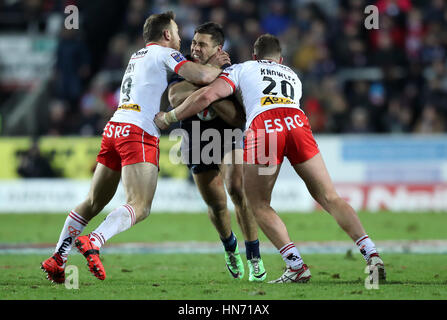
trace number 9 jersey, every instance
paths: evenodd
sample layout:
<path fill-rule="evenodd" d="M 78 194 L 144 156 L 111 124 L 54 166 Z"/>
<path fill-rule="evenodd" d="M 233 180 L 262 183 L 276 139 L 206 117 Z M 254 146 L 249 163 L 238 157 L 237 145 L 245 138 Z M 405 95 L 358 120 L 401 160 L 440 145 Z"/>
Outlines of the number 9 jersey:
<path fill-rule="evenodd" d="M 227 82 L 243 105 L 246 113 L 246 128 L 248 128 L 255 117 L 265 111 L 280 107 L 284 107 L 300 109 L 299 105 L 299 101 L 302 95 L 302 84 L 295 72 L 288 67 L 270 60 L 254 60 L 238 64 L 233 65 L 225 69 L 219 77 Z"/>
<path fill-rule="evenodd" d="M 154 122 L 155 115 L 160 111 L 162 97 L 166 90 L 171 77 L 175 75 L 183 64 L 188 61 L 181 53 L 171 48 L 161 46 L 154 43 L 148 43 L 146 47 L 141 49 L 132 55 L 125 72 L 121 85 L 119 105 L 117 110 L 110 121 L 114 122 L 127 123 L 133 124 L 139 127 L 152 136 L 159 137 L 160 133 L 158 128 Z"/>

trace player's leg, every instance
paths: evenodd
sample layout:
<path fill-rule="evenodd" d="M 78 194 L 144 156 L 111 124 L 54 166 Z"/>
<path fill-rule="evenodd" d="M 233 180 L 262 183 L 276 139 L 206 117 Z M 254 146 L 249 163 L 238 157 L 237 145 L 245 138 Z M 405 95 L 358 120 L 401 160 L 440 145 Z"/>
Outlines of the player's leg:
<path fill-rule="evenodd" d="M 365 231 L 356 213 L 348 203 L 339 197 L 333 185 L 320 153 L 319 153 L 312 158 L 302 163 L 293 165 L 294 169 L 303 180 L 313 198 L 328 212 L 333 216 L 339 225 L 350 237 L 354 241 L 355 241 L 365 235 Z"/>
<path fill-rule="evenodd" d="M 193 177 L 199 191 L 208 208 L 208 214 L 210 219 L 217 231 L 225 249 L 225 256 L 227 267 L 231 275 L 237 279 L 241 279 L 244 274 L 244 269 L 238 247 L 237 239 L 231 228 L 231 218 L 230 213 L 227 207 L 227 199 L 222 176 L 217 169 L 205 170 L 200 172 L 193 173 Z"/>
<path fill-rule="evenodd" d="M 86 257 L 90 271 L 100 280 L 104 280 L 106 276 L 105 271 L 99 256 L 99 250 L 109 239 L 118 234 L 127 230 L 137 223 L 145 219 L 149 214 L 156 187 L 158 174 L 158 168 L 154 164 L 147 162 L 141 162 L 139 163 L 123 166 L 122 171 L 122 179 L 123 185 L 126 195 L 126 204 L 114 209 L 96 229 L 87 236 L 82 236 L 77 238 L 75 243 L 80 252 Z"/>
<path fill-rule="evenodd" d="M 136 218 L 135 223 L 137 223 L 145 219 L 149 215 L 156 188 L 158 176 L 158 167 L 151 163 L 137 163 L 132 165 L 124 166 L 122 174 L 123 176 L 123 184 L 126 194 L 127 204 L 131 206 L 134 210 Z"/>
<path fill-rule="evenodd" d="M 243 165 L 236 163 L 236 158 L 242 159 L 243 154 L 243 150 L 239 149 L 235 149 L 224 156 L 224 161 L 220 168 L 223 176 L 224 176 L 225 186 L 234 205 L 237 221 L 240 227 L 246 241 L 253 241 L 258 239 L 258 234 L 257 225 L 252 213 L 249 211 L 243 191 L 242 179 Z"/>
<path fill-rule="evenodd" d="M 148 134 L 140 128 L 131 124 L 121 123 L 113 123 L 116 133 L 111 135 L 111 152 L 117 155 L 118 163 L 121 168 L 121 173 L 124 190 L 126 194 L 126 204 L 115 208 L 95 230 L 88 235 L 79 237 L 75 240 L 75 244 L 78 249 L 86 258 L 90 270 L 98 279 L 105 280 L 105 271 L 99 256 L 99 251 L 104 243 L 115 235 L 127 230 L 136 223 L 143 220 L 149 213 L 157 182 L 158 174 L 159 138 Z M 99 157 L 103 154 L 100 152 Z"/>
<path fill-rule="evenodd" d="M 263 281 L 267 274 L 260 253 L 258 235 L 258 227 L 255 219 L 247 204 L 247 202 L 243 190 L 243 184 L 242 180 L 243 176 L 243 164 L 242 166 L 243 153 L 243 149 L 235 149 L 225 154 L 223 164 L 220 166 L 222 174 L 224 178 L 226 188 L 234 205 L 235 212 L 237 221 L 243 234 L 245 240 L 246 256 L 249 269 L 249 281 Z"/>
<path fill-rule="evenodd" d="M 121 171 L 113 170 L 100 163 L 97 163 L 87 198 L 73 210 L 86 221 L 89 221 L 103 210 L 103 209 L 111 200 L 115 194 L 121 177 Z"/>
<path fill-rule="evenodd" d="M 88 195 L 85 200 L 69 213 L 60 234 L 56 247 L 54 255 L 42 263 L 42 268 L 47 274 L 47 278 L 57 283 L 63 283 L 65 279 L 64 267 L 69 253 L 72 248 L 75 239 L 83 230 L 90 220 L 100 212 L 109 202 L 113 197 L 116 191 L 121 175 L 120 171 L 113 170 L 98 162 L 95 170 Z"/>
<path fill-rule="evenodd" d="M 328 212 L 332 215 L 338 224 L 349 236 L 357 245 L 368 264 L 375 264 L 379 269 L 379 274 L 382 279 L 386 278 L 383 264 L 378 255 L 377 249 L 372 241 L 367 235 L 356 212 L 346 201 L 339 197 L 336 191 L 329 175 L 320 152 L 313 157 L 305 162 L 293 165 L 294 169 L 303 180 L 313 198 Z"/>
<path fill-rule="evenodd" d="M 279 172 L 280 165 L 278 165 L 273 175 L 259 175 L 259 168 L 265 167 L 262 165 L 244 164 L 243 169 L 243 185 L 248 204 L 260 228 L 273 244 L 275 247 L 279 248 L 291 241 L 285 225 L 270 204 L 272 191 Z"/>
<path fill-rule="evenodd" d="M 208 208 L 208 214 L 210 219 L 221 239 L 227 239 L 231 234 L 231 219 L 229 211 L 227 207 L 227 200 L 224 186 L 224 182 L 218 170 L 213 169 L 211 170 L 202 171 L 199 173 L 193 173 L 193 178 L 200 193 Z"/>
<path fill-rule="evenodd" d="M 248 203 L 260 228 L 278 250 L 287 266 L 286 272 L 278 279 L 270 283 L 289 282 L 307 282 L 310 278 L 310 272 L 304 263 L 297 249 L 290 238 L 286 227 L 284 223 L 270 204 L 272 192 L 275 183 L 280 169 L 280 165 L 275 166 L 276 168 L 270 172 L 273 174 L 259 174 L 265 167 L 264 165 L 244 164 L 244 189 Z"/>
<path fill-rule="evenodd" d="M 290 108 L 278 108 L 262 112 L 254 119 L 245 133 L 243 178 L 244 190 L 248 204 L 258 224 L 264 233 L 278 250 L 287 266 L 286 270 L 280 278 L 270 283 L 295 282 L 306 282 L 310 279 L 311 274 L 289 236 L 286 226 L 270 204 L 273 189 L 283 160 L 287 150 L 286 140 L 289 134 L 289 126 L 284 122 L 286 114 L 290 112 Z M 270 123 L 276 122 L 275 129 L 266 125 Z"/>
<path fill-rule="evenodd" d="M 146 162 L 142 162 L 130 165 L 127 165 L 122 168 L 122 180 L 123 186 L 126 196 L 126 204 L 117 208 L 111 212 L 101 224 L 91 233 L 91 237 L 100 248 L 108 240 L 115 235 L 128 229 L 135 224 L 143 220 L 149 215 L 152 202 L 156 187 L 158 175 L 158 168 L 154 164 Z"/>

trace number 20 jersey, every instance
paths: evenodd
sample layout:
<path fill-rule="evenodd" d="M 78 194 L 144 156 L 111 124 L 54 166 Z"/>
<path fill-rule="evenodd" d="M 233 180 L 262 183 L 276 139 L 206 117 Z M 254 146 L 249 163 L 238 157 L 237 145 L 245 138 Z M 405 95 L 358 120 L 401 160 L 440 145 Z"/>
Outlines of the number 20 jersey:
<path fill-rule="evenodd" d="M 224 70 L 219 77 L 224 80 L 231 86 L 232 90 L 241 101 L 244 107 L 246 114 L 246 128 L 249 128 L 251 123 L 256 116 L 265 111 L 281 107 L 295 108 L 301 110 L 299 106 L 299 101 L 302 95 L 302 84 L 295 72 L 288 67 L 270 60 L 253 60 L 238 64 L 232 65 Z"/>
<path fill-rule="evenodd" d="M 166 90 L 170 79 L 179 70 L 182 65 L 188 61 L 181 53 L 171 48 L 161 46 L 154 43 L 148 43 L 146 47 L 141 49 L 132 55 L 127 67 L 121 84 L 119 105 L 117 110 L 114 114 L 110 121 L 133 124 L 139 127 L 149 134 L 156 137 L 160 137 L 160 132 L 154 121 L 155 116 L 160 110 L 162 97 Z"/>

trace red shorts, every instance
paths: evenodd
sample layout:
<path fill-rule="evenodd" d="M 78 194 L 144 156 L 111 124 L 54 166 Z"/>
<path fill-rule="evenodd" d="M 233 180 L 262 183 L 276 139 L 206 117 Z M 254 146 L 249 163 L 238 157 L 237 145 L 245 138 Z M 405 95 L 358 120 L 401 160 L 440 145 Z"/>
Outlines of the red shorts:
<path fill-rule="evenodd" d="M 300 110 L 295 108 L 277 108 L 260 113 L 251 123 L 249 128 L 245 131 L 244 156 L 244 162 L 252 164 L 264 164 L 273 165 L 282 164 L 285 155 L 292 165 L 301 163 L 311 158 L 319 152 L 318 146 L 312 134 L 308 119 L 304 113 Z"/>
<path fill-rule="evenodd" d="M 150 162 L 158 167 L 159 163 L 159 138 L 150 135 L 139 127 L 128 123 L 108 122 L 104 129 L 100 152 L 97 157 L 97 162 L 102 164 L 113 170 L 120 171 L 123 166 L 143 162 Z"/>

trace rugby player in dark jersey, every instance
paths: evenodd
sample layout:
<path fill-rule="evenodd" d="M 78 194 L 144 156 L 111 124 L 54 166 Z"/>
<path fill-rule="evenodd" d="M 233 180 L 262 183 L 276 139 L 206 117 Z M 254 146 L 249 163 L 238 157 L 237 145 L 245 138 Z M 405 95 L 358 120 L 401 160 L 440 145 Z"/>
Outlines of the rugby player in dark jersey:
<path fill-rule="evenodd" d="M 225 249 L 225 258 L 228 270 L 234 279 L 242 279 L 244 275 L 244 265 L 240 255 L 237 240 L 231 228 L 231 216 L 227 206 L 226 189 L 234 205 L 237 220 L 245 240 L 247 264 L 249 269 L 249 281 L 262 281 L 267 277 L 260 254 L 257 225 L 252 213 L 248 209 L 242 186 L 242 136 L 243 128 L 239 128 L 245 123 L 245 116 L 236 99 L 230 98 L 216 102 L 200 113 L 182 121 L 181 126 L 184 130 L 181 149 L 183 161 L 187 164 L 204 201 L 207 205 L 210 219 L 217 231 Z M 221 51 L 224 43 L 224 34 L 221 26 L 215 23 L 209 22 L 197 27 L 191 44 L 191 59 L 204 65 L 209 64 L 213 55 Z M 180 104 L 199 87 L 180 78 L 175 82 L 171 83 L 169 90 L 169 101 L 174 108 Z"/>

